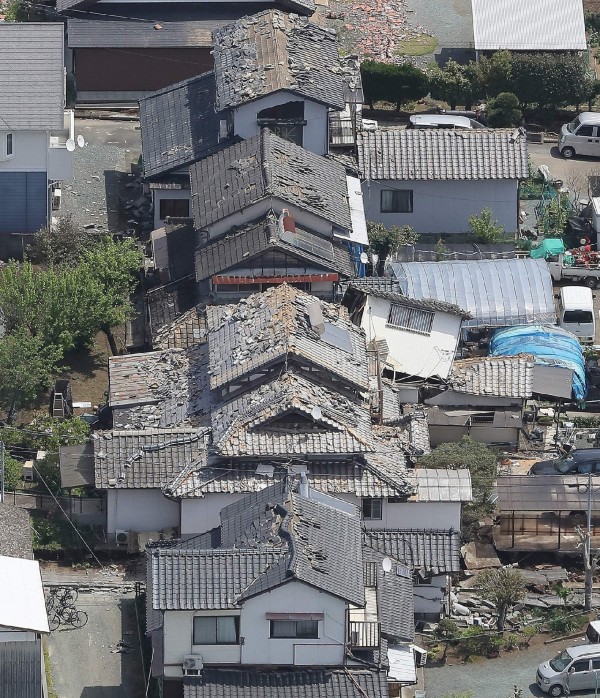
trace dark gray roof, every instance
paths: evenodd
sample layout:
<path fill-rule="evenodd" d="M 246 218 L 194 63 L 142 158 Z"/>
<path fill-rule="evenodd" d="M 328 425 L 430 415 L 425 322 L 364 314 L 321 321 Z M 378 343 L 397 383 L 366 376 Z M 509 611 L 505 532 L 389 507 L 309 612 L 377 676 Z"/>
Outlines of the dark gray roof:
<path fill-rule="evenodd" d="M 269 10 L 263 13 L 243 18 L 213 32 L 215 71 L 217 78 L 217 101 L 219 109 L 236 107 L 269 94 L 284 90 L 341 110 L 345 107 L 344 88 L 344 74 L 352 69 L 339 58 L 337 37 L 334 31 L 315 24 L 302 17 L 286 14 L 278 10 Z"/>
<path fill-rule="evenodd" d="M 64 39 L 64 25 L 60 23 L 24 23 L 0 22 L 0 130 L 22 131 L 27 130 L 64 130 L 64 65 L 63 61 Z"/>
<path fill-rule="evenodd" d="M 33 559 L 32 535 L 29 512 L 16 506 L 11 505 L 4 503 L 0 503 L 0 556 L 16 557 L 27 559 Z M 4 695 L 1 690 L 0 695 Z"/>
<path fill-rule="evenodd" d="M 369 383 L 364 334 L 347 319 L 347 315 L 336 305 L 319 301 L 309 294 L 287 284 L 282 284 L 264 292 L 255 294 L 234 305 L 220 306 L 208 306 L 206 310 L 210 357 L 209 361 L 210 385 L 212 389 L 224 386 L 261 367 L 288 360 L 290 356 L 322 368 L 356 389 L 368 389 Z M 326 330 L 322 335 L 311 325 L 309 311 L 316 308 L 320 310 Z"/>
<path fill-rule="evenodd" d="M 168 328 L 177 322 L 182 315 L 193 308 L 196 302 L 196 294 L 197 286 L 195 279 L 191 278 L 184 278 L 160 287 L 149 289 L 146 294 L 146 303 L 150 333 L 152 338 L 152 345 L 156 348 L 162 348 L 159 343 L 155 345 L 156 338 L 163 337 Z M 178 343 L 166 346 L 163 348 L 179 347 Z"/>
<path fill-rule="evenodd" d="M 61 487 L 66 488 L 89 486 L 93 486 L 95 480 L 94 465 L 93 446 L 89 441 L 82 445 L 68 446 L 59 446 L 59 463 L 61 479 Z"/>
<path fill-rule="evenodd" d="M 94 16 L 101 15 L 126 15 L 131 18 L 158 19 L 162 22 L 168 20 L 187 20 L 215 18 L 230 22 L 244 14 L 263 11 L 266 3 L 262 2 L 222 3 L 197 3 L 175 2 L 147 3 L 137 2 L 124 8 L 123 3 L 94 0 L 57 0 L 57 8 L 60 13 L 70 10 L 78 14 L 87 14 L 82 11 L 95 5 L 90 11 Z M 301 14 L 312 14 L 315 8 L 314 0 L 279 0 L 278 5 L 282 7 L 286 7 Z"/>
<path fill-rule="evenodd" d="M 365 545 L 418 569 L 424 573 L 433 575 L 459 572 L 461 568 L 460 563 L 460 532 L 453 529 L 444 530 L 440 529 L 397 529 L 377 530 L 372 529 L 363 531 Z"/>
<path fill-rule="evenodd" d="M 42 659 L 41 639 L 31 641 L 9 642 L 0 642 L 0 695 L 6 698 L 39 698 L 43 695 L 42 690 L 42 677 L 44 670 Z"/>
<path fill-rule="evenodd" d="M 220 141 L 220 121 L 225 118 L 223 114 L 217 111 L 215 104 L 215 72 L 209 72 L 200 76 L 183 81 L 155 92 L 140 100 L 140 122 L 144 175 L 148 178 L 156 177 L 176 168 L 181 168 L 203 158 L 228 145 L 231 141 Z"/>
<path fill-rule="evenodd" d="M 357 139 L 359 169 L 367 180 L 394 180 L 399 181 L 422 180 L 463 180 L 516 179 L 527 178 L 529 174 L 527 142 L 525 133 L 518 131 L 515 139 L 513 130 L 493 129 L 455 130 L 442 129 L 391 129 L 359 132 Z"/>
<path fill-rule="evenodd" d="M 183 679 L 184 698 L 384 698 L 388 698 L 388 692 L 386 672 L 373 669 L 347 667 L 343 669 L 301 669 L 276 671 L 251 669 L 203 669 L 201 678 Z"/>
<path fill-rule="evenodd" d="M 348 230 L 352 229 L 345 167 L 337 163 L 280 138 L 267 129 L 262 129 L 261 134 L 241 142 L 193 164 L 190 168 L 193 212 L 195 227 L 200 230 L 247 208 L 253 204 L 266 199 L 279 199 Z"/>
<path fill-rule="evenodd" d="M 243 264 L 252 267 L 251 261 L 263 253 L 274 250 L 280 250 L 299 258 L 298 267 L 304 266 L 321 268 L 337 272 L 345 277 L 352 277 L 355 272 L 350 253 L 347 247 L 338 241 L 330 241 L 322 237 L 296 227 L 296 233 L 284 231 L 272 214 L 215 240 L 196 250 L 196 280 L 201 281 L 207 279 L 216 274 L 223 274 L 237 265 Z M 256 273 L 264 276 L 261 266 Z"/>
<path fill-rule="evenodd" d="M 165 277 L 171 282 L 191 277 L 194 273 L 194 252 L 196 245 L 196 235 L 190 219 L 174 219 L 166 223 L 162 228 L 155 229 L 151 234 L 152 251 L 156 270 L 160 273 L 161 278 Z"/>
<path fill-rule="evenodd" d="M 465 319 L 470 319 L 471 315 L 467 311 L 463 310 L 457 305 L 434 299 L 418 299 L 410 298 L 399 292 L 382 290 L 371 284 L 363 284 L 361 279 L 353 279 L 348 284 L 347 288 L 352 289 L 356 289 L 366 294 L 379 298 L 385 299 L 395 303 L 399 303 L 407 306 L 434 311 L 438 311 L 458 315 Z"/>
<path fill-rule="evenodd" d="M 95 477 L 97 488 L 162 488 L 168 483 L 189 463 L 204 464 L 206 459 L 207 439 L 206 431 L 190 428 L 175 429 L 117 430 L 98 434 L 94 442 Z"/>

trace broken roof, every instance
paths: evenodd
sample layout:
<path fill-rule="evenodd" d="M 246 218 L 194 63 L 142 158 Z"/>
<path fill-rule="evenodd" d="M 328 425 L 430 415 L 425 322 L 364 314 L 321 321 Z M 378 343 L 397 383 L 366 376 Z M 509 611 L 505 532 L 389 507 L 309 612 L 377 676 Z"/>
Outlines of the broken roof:
<path fill-rule="evenodd" d="M 263 128 L 260 134 L 229 147 L 190 166 L 193 216 L 196 229 L 202 230 L 218 221 L 240 212 L 258 202 L 274 198 L 307 211 L 346 230 L 352 230 L 346 170 L 342 165 L 276 136 L 269 129 Z"/>
<path fill-rule="evenodd" d="M 511 398 L 526 398 L 531 397 L 533 388 L 533 377 L 534 361 L 531 355 L 520 355 L 512 357 L 484 357 L 454 361 L 448 382 L 452 390 L 462 393 L 485 396 L 495 396 Z"/>
<path fill-rule="evenodd" d="M 460 532 L 453 529 L 444 530 L 440 529 L 388 529 L 382 530 L 370 529 L 363 532 L 364 543 L 372 548 L 422 571 L 428 575 L 446 574 L 459 572 L 461 568 L 460 547 Z"/>
<path fill-rule="evenodd" d="M 526 135 L 517 130 L 516 138 L 514 130 L 492 129 L 457 130 L 447 129 L 388 129 L 375 131 L 362 131 L 357 134 L 357 145 L 360 171 L 366 180 L 477 180 L 522 179 L 529 177 L 529 164 Z"/>
<path fill-rule="evenodd" d="M 216 90 L 214 71 L 175 84 L 148 95 L 140 100 L 140 128 L 141 132 L 144 174 L 148 178 L 160 176 L 174 169 L 184 167 L 213 153 L 231 143 L 230 139 L 223 140 L 220 136 L 220 121 L 226 117 L 215 108 Z"/>
<path fill-rule="evenodd" d="M 168 483 L 189 463 L 205 464 L 208 435 L 208 431 L 189 428 L 174 429 L 116 430 L 97 434 L 94 440 L 95 478 L 96 488 L 162 488 Z"/>
<path fill-rule="evenodd" d="M 255 294 L 233 305 L 223 306 L 208 306 L 206 310 L 208 332 L 210 385 L 212 389 L 222 387 L 258 369 L 294 358 L 322 368 L 356 389 L 367 389 L 369 385 L 364 334 L 348 320 L 346 310 L 336 305 L 320 301 L 307 293 L 287 284 L 282 284 L 261 293 Z"/>
<path fill-rule="evenodd" d="M 193 308 L 181 314 L 172 323 L 162 326 L 153 337 L 152 343 L 155 350 L 166 349 L 187 349 L 206 341 L 206 317 L 203 306 L 194 306 Z"/>
<path fill-rule="evenodd" d="M 192 310 L 196 302 L 197 286 L 195 279 L 191 277 L 177 280 L 166 285 L 148 290 L 146 294 L 146 304 L 148 315 L 148 321 L 152 344 L 156 349 L 163 348 L 187 348 L 186 334 L 189 329 L 193 336 L 193 327 L 184 325 L 182 318 L 186 316 L 187 312 Z M 171 337 L 171 328 L 174 333 Z M 178 325 L 181 319 L 182 325 Z"/>
<path fill-rule="evenodd" d="M 0 127 L 12 131 L 35 130 L 64 130 L 64 27 L 63 23 L 9 22 L 0 22 Z"/>
<path fill-rule="evenodd" d="M 270 214 L 263 218 L 235 230 L 226 235 L 208 243 L 196 251 L 196 280 L 202 281 L 214 275 L 232 271 L 230 275 L 243 277 L 254 276 L 289 276 L 298 271 L 295 265 L 284 274 L 279 267 L 266 273 L 261 265 L 257 268 L 250 264 L 252 260 L 266 252 L 278 250 L 298 258 L 297 267 L 304 269 L 303 274 L 311 273 L 311 264 L 318 268 L 314 271 L 323 269 L 334 271 L 346 277 L 354 276 L 355 271 L 350 252 L 346 246 L 337 240 L 332 241 L 304 230 L 297 226 L 295 231 L 286 231 L 274 215 Z M 232 268 L 237 265 L 248 266 L 248 270 L 244 269 L 237 272 Z"/>
<path fill-rule="evenodd" d="M 340 60 L 336 33 L 332 30 L 310 22 L 306 18 L 284 13 L 278 10 L 268 10 L 262 13 L 241 19 L 213 32 L 215 71 L 217 78 L 217 104 L 219 109 L 236 107 L 269 94 L 284 90 L 340 110 L 345 106 L 344 88 L 346 80 L 354 78 L 355 72 L 350 65 Z"/>

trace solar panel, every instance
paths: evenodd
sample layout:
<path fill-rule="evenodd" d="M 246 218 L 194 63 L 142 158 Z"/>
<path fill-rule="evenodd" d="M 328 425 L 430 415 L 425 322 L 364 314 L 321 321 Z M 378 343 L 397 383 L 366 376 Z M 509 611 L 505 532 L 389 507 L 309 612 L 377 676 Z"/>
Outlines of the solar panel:
<path fill-rule="evenodd" d="M 333 245 L 330 241 L 306 234 L 302 231 L 297 230 L 293 232 L 285 230 L 280 230 L 280 238 L 284 241 L 299 249 L 302 249 L 315 255 L 321 258 L 333 261 L 334 257 Z"/>

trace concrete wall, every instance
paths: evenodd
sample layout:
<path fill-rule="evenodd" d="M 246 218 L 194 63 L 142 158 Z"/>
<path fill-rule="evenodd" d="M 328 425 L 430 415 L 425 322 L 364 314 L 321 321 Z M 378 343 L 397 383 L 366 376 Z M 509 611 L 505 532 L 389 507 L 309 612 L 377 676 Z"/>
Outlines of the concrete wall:
<path fill-rule="evenodd" d="M 159 489 L 108 489 L 107 494 L 107 534 L 113 533 L 118 529 L 137 532 L 159 531 L 165 528 L 177 527 L 179 523 L 179 503 L 166 498 Z"/>
<path fill-rule="evenodd" d="M 373 337 L 386 338 L 390 353 L 387 361 L 396 363 L 398 370 L 411 376 L 419 376 L 425 378 L 432 376 L 447 378 L 451 369 L 460 333 L 461 317 L 449 313 L 435 312 L 431 335 L 425 335 L 386 325 L 391 304 L 389 300 L 369 296 L 362 317 L 361 326 L 365 331 L 368 343 Z"/>
<path fill-rule="evenodd" d="M 480 214 L 483 208 L 490 208 L 495 219 L 510 234 L 518 229 L 517 212 L 518 180 L 484 180 L 480 181 L 391 181 L 385 182 L 367 181 L 362 184 L 366 219 L 371 221 L 382 222 L 387 226 L 396 225 L 410 225 L 419 233 L 444 233 L 469 232 L 468 220 L 470 216 Z M 409 189 L 413 191 L 413 213 L 381 213 L 381 191 L 386 189 Z"/>
<path fill-rule="evenodd" d="M 222 508 L 244 497 L 244 494 L 216 494 L 208 494 L 204 497 L 198 498 L 182 499 L 180 503 L 181 509 L 180 531 L 181 535 L 194 535 L 202 533 L 220 525 L 220 512 Z"/>
<path fill-rule="evenodd" d="M 303 130 L 303 148 L 322 155 L 328 153 L 328 108 L 310 100 L 303 100 L 299 96 L 289 92 L 281 91 L 238 107 L 234 114 L 234 133 L 242 138 L 247 139 L 259 134 L 261 128 L 257 122 L 257 113 L 265 109 L 284 104 L 291 101 L 304 101 L 304 120 L 307 122 Z"/>

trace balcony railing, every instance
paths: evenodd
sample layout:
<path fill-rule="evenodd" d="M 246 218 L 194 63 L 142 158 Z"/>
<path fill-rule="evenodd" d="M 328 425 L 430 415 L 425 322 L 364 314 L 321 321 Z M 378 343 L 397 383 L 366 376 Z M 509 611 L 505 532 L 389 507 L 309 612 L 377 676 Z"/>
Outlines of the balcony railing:
<path fill-rule="evenodd" d="M 353 649 L 367 649 L 380 647 L 380 623 L 373 621 L 349 621 L 349 643 Z"/>

